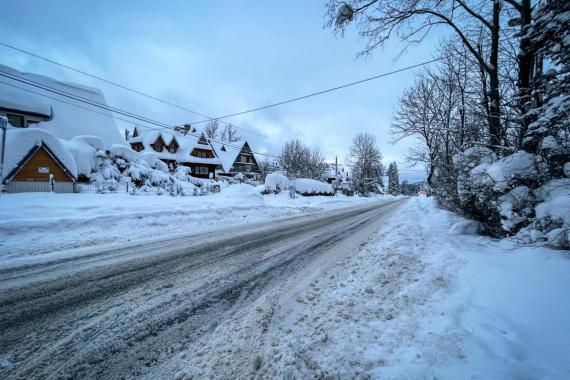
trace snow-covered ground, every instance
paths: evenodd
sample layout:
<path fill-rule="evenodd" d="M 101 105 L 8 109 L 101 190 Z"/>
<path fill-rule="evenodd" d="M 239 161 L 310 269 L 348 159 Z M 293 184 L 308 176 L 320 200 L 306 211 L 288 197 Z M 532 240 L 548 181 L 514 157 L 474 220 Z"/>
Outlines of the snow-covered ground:
<path fill-rule="evenodd" d="M 5 194 L 0 200 L 0 259 L 4 260 L 92 246 L 111 245 L 122 245 L 143 239 L 196 233 L 225 226 L 257 222 L 265 220 L 379 200 L 375 198 L 347 197 L 342 195 L 331 197 L 320 196 L 291 199 L 286 191 L 276 195 L 261 196 L 262 187 L 255 188 L 248 185 L 230 185 L 220 193 L 203 196 L 178 197 L 151 195 L 132 196 L 125 193 L 101 194 L 69 194 L 35 193 Z M 390 196 L 379 199 L 389 200 Z"/>
<path fill-rule="evenodd" d="M 430 378 L 447 379 L 564 379 L 570 372 L 570 263 L 568 252 L 538 247 L 523 248 L 484 237 L 452 234 L 449 229 L 461 218 L 435 207 L 431 198 L 412 198 L 356 252 L 335 263 L 323 265 L 321 270 L 312 269 L 302 278 L 296 277 L 286 292 L 278 289 L 263 296 L 253 305 L 219 326 L 198 351 L 190 351 L 173 358 L 170 369 L 178 369 L 178 378 L 236 375 L 254 378 L 359 378 L 404 379 Z"/>

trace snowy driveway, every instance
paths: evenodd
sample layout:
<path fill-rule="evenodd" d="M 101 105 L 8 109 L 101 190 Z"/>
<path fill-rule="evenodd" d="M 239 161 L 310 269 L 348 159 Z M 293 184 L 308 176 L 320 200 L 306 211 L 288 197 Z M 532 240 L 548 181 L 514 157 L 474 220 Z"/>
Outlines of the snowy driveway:
<path fill-rule="evenodd" d="M 57 257 L 0 269 L 0 378 L 17 378 L 116 378 L 139 376 L 172 378 L 176 372 L 171 358 L 191 352 L 197 357 L 203 355 L 205 343 L 222 323 L 231 318 L 237 318 L 263 298 L 264 306 L 258 314 L 259 335 L 270 330 L 273 312 L 280 301 L 280 295 L 287 296 L 294 287 L 307 286 L 322 271 L 358 250 L 378 228 L 382 220 L 388 220 L 404 201 L 386 203 L 372 203 L 282 220 L 211 232 L 159 240 L 101 252 L 94 251 L 78 256 Z M 243 374 L 260 364 L 245 357 L 243 363 L 234 363 L 235 375 Z M 252 336 L 251 344 L 255 346 L 256 336 Z M 240 352 L 248 352 L 247 348 L 239 347 Z"/>

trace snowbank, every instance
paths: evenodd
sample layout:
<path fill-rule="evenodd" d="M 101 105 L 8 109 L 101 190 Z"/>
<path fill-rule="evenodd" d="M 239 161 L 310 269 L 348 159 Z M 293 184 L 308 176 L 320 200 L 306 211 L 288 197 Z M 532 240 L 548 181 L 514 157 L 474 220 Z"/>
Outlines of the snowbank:
<path fill-rule="evenodd" d="M 293 203 L 286 192 L 265 197 L 260 195 L 260 188 L 244 184 L 227 185 L 223 182 L 199 179 L 201 187 L 187 179 L 175 180 L 175 184 L 182 196 L 175 197 L 157 195 L 157 191 L 144 192 L 141 188 L 139 196 L 130 195 L 125 192 L 101 194 L 88 193 L 72 194 L 33 193 L 5 194 L 0 200 L 0 240 L 2 244 L 0 251 L 0 263 L 5 257 L 16 258 L 23 256 L 40 256 L 48 253 L 53 254 L 78 247 L 130 244 L 133 240 L 177 234 L 196 233 L 208 228 L 219 228 L 223 226 L 257 222 L 274 218 L 324 210 L 381 200 L 369 198 L 339 196 L 335 197 L 298 197 Z M 199 196 L 207 183 L 220 185 L 223 189 L 221 193 L 212 193 L 207 196 Z M 144 162 L 128 168 L 134 179 L 136 171 L 144 171 L 153 170 Z M 115 173 L 108 170 L 106 176 L 112 179 Z M 160 180 L 161 174 L 153 174 L 154 181 Z M 105 176 L 101 171 L 102 182 Z"/>

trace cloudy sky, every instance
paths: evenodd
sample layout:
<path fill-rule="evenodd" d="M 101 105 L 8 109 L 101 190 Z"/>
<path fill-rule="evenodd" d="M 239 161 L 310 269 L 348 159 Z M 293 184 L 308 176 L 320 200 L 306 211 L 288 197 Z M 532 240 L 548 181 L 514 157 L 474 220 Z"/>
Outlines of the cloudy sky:
<path fill-rule="evenodd" d="M 364 44 L 352 31 L 340 39 L 324 28 L 324 0 L 226 1 L 124 1 L 4 0 L 2 6 L 4 16 L 0 24 L 0 42 L 5 42 L 212 116 L 224 115 L 325 89 L 431 59 L 434 53 L 435 37 L 397 58 L 402 47 L 396 40 L 367 59 L 355 59 Z M 258 131 L 270 139 L 266 139 L 241 130 L 256 148 L 278 153 L 280 142 L 296 136 L 308 144 L 320 147 L 328 159 L 344 160 L 354 133 L 365 131 L 376 135 L 385 161 L 401 161 L 411 142 L 407 141 L 394 145 L 390 144 L 389 129 L 392 111 L 402 90 L 413 81 L 413 72 L 409 71 L 313 98 L 230 119 L 239 127 Z M 200 116 L 158 103 L 0 46 L 0 62 L 23 71 L 34 72 L 101 88 L 110 105 L 173 124 L 203 120 Z"/>

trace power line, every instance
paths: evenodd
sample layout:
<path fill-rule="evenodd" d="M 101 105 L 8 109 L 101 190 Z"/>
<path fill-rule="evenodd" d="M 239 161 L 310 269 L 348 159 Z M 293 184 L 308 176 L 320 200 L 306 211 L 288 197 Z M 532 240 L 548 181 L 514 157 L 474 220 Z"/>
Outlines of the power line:
<path fill-rule="evenodd" d="M 126 86 L 87 72 L 39 55 L 37 54 L 0 41 L 0 45 L 17 51 L 47 62 L 81 74 L 103 82 L 122 89 L 170 106 L 204 117 L 209 119 L 209 121 L 217 120 L 209 116 L 185 107 L 143 92 Z M 266 139 L 281 143 L 283 142 L 270 138 L 263 134 L 247 128 L 235 126 L 234 127 L 254 134 Z M 229 125 L 229 123 L 220 120 L 224 125 Z"/>
<path fill-rule="evenodd" d="M 26 79 L 10 75 L 0 70 L 0 75 L 13 80 L 53 93 L 96 107 L 112 112 L 120 114 L 145 123 L 145 127 L 159 131 L 166 129 L 172 130 L 174 134 L 178 133 L 180 137 L 189 138 L 188 134 L 198 139 L 202 136 L 191 132 L 184 134 L 171 125 L 150 119 L 113 107 L 107 106 L 103 104 L 72 94 Z M 84 109 L 107 117 L 112 118 L 135 124 L 132 120 L 127 120 L 108 114 L 72 103 L 34 91 L 29 89 L 4 82 L 0 82 L 7 85 L 32 93 Z M 231 143 L 215 139 L 209 138 L 209 140 L 215 142 L 237 149 L 243 148 Z M 254 153 L 278 159 L 278 155 L 252 150 L 250 150 Z M 156 125 L 161 128 L 150 127 L 148 124 Z"/>
<path fill-rule="evenodd" d="M 194 122 L 190 124 L 198 124 L 208 122 L 214 120 L 219 120 L 254 112 L 290 103 L 312 97 L 335 91 L 384 77 L 419 67 L 442 60 L 446 57 L 440 57 L 428 61 L 398 69 L 393 71 L 381 74 L 375 76 L 352 82 L 331 88 L 319 91 L 305 95 L 285 100 L 259 107 L 218 117 L 211 119 L 207 119 Z"/>

